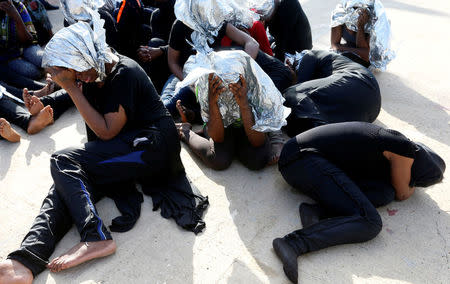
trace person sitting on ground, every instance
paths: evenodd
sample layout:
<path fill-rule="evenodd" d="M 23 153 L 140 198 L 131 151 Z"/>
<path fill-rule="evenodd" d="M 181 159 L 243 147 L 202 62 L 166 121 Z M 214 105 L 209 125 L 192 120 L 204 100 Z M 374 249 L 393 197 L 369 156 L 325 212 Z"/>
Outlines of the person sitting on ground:
<path fill-rule="evenodd" d="M 174 48 L 169 47 L 168 56 L 169 67 L 176 77 L 171 77 L 163 90 L 161 98 L 174 117 L 179 117 L 176 112 L 180 113 L 183 121 L 198 122 L 200 109 L 194 94 L 190 89 L 186 88 L 181 89 L 178 93 L 174 94 L 175 85 L 183 79 L 182 65 L 178 62 L 185 62 L 189 56 L 193 53 L 192 48 L 186 41 L 192 33 L 192 30 L 181 22 L 177 20 L 173 26 L 170 39 L 170 43 Z M 211 45 L 214 50 L 231 49 L 237 46 L 244 49 L 268 75 L 272 80 L 277 88 L 280 92 L 289 87 L 292 83 L 292 75 L 289 68 L 280 61 L 264 52 L 259 49 L 259 44 L 253 37 L 229 23 L 225 22 L 222 25 L 215 40 Z M 278 159 L 284 142 L 281 131 L 275 131 L 269 134 L 272 155 L 268 162 L 273 165 Z M 231 46 L 224 47 L 221 45 L 224 40 Z M 178 46 L 181 51 L 176 50 Z"/>
<path fill-rule="evenodd" d="M 372 239 L 378 235 L 382 228 L 382 219 L 375 208 L 386 205 L 395 200 L 407 200 L 415 191 L 415 187 L 428 187 L 441 181 L 446 167 L 442 158 L 423 144 L 413 142 L 397 131 L 388 129 L 367 122 L 346 122 L 320 126 L 298 135 L 287 142 L 284 147 L 279 162 L 279 170 L 287 183 L 317 201 L 316 205 L 301 203 L 300 212 L 303 228 L 273 241 L 273 248 L 283 264 L 284 272 L 293 283 L 298 282 L 298 256 L 335 245 L 364 242 Z"/>
<path fill-rule="evenodd" d="M 27 79 L 38 80 L 43 77 L 43 70 L 41 66 L 43 51 L 41 47 L 36 44 L 36 32 L 30 17 L 24 5 L 18 1 L 7 0 L 0 2 L 0 73 L 5 73 L 9 77 L 13 77 L 17 78 L 16 82 L 22 85 L 15 85 L 17 88 L 32 87 L 23 84 L 27 82 Z M 2 76 L 2 81 L 8 84 L 12 82 Z M 26 78 L 22 81 L 20 78 Z"/>
<path fill-rule="evenodd" d="M 275 40 L 274 45 L 272 48 L 276 58 L 284 62 L 285 53 L 295 54 L 296 51 L 300 52 L 306 49 L 312 49 L 312 41 L 311 28 L 307 17 L 303 10 L 299 1 L 297 0 L 275 0 L 273 9 L 263 20 L 265 21 L 270 33 Z"/>
<path fill-rule="evenodd" d="M 20 0 L 25 5 L 30 16 L 32 20 L 34 26 L 36 30 L 38 44 L 42 46 L 46 44 L 50 40 L 53 35 L 52 26 L 44 5 L 40 1 L 36 0 Z"/>
<path fill-rule="evenodd" d="M 136 190 L 135 180 L 143 184 L 143 191 L 147 186 L 158 185 L 165 189 L 167 184 L 180 178 L 187 181 L 184 169 L 179 155 L 181 149 L 177 130 L 170 115 L 164 107 L 149 78 L 141 67 L 134 61 L 124 56 L 113 53 L 105 43 L 102 23 L 97 16 L 92 22 L 93 28 L 87 22 L 79 22 L 59 31 L 46 46 L 43 63 L 52 75 L 52 79 L 68 93 L 87 125 L 89 142 L 78 148 L 70 148 L 54 153 L 51 158 L 51 171 L 54 183 L 43 203 L 41 211 L 22 243 L 20 248 L 8 255 L 8 259 L 0 264 L 0 283 L 19 281 L 30 283 L 34 277 L 46 268 L 56 272 L 78 265 L 89 260 L 109 255 L 115 252 L 116 245 L 94 205 L 106 190 L 125 194 L 131 190 Z M 70 229 L 74 222 L 81 237 L 80 242 L 67 252 L 47 263 L 56 245 Z M 81 89 L 77 84 L 77 79 L 84 83 Z M 202 211 L 196 210 L 195 214 L 200 215 Z"/>
<path fill-rule="evenodd" d="M 358 11 L 359 15 L 357 23 L 357 27 L 358 31 L 355 32 L 347 28 L 345 24 L 334 27 L 332 27 L 331 32 L 331 48 L 336 51 L 356 62 L 366 67 L 370 66 L 369 56 L 370 50 L 370 34 L 365 33 L 365 26 L 370 20 L 370 15 L 367 9 L 360 8 Z M 341 43 L 342 39 L 346 40 L 344 44 Z"/>
<path fill-rule="evenodd" d="M 151 37 L 148 44 L 140 46 L 137 52 L 137 57 L 141 65 L 152 80 L 158 92 L 160 92 L 171 73 L 168 66 L 167 55 L 168 43 L 172 26 L 176 19 L 174 11 L 175 0 L 158 0 L 154 2 L 157 8 L 152 12 L 150 20 Z"/>
<path fill-rule="evenodd" d="M 62 90 L 55 92 L 50 92 L 48 87 L 45 87 L 40 90 L 32 92 L 25 89 L 22 91 L 23 96 L 22 98 L 25 104 L 25 108 L 14 99 L 11 94 L 8 97 L 5 93 L 0 99 L 0 117 L 2 118 L 3 130 L 0 136 L 11 142 L 18 142 L 20 139 L 20 135 L 12 129 L 9 123 L 12 123 L 20 127 L 29 134 L 36 134 L 51 124 L 56 120 L 69 108 L 74 104 L 66 92 Z"/>
<path fill-rule="evenodd" d="M 354 62 L 342 55 L 332 52 L 317 50 L 311 50 L 304 55 L 298 67 L 297 76 L 297 84 L 285 90 L 283 96 L 286 100 L 284 105 L 292 109 L 291 113 L 287 118 L 287 125 L 285 129 L 288 135 L 292 137 L 302 132 L 317 126 L 332 123 L 351 121 L 373 122 L 377 117 L 381 108 L 381 100 L 380 89 L 376 79 L 370 70 Z"/>
<path fill-rule="evenodd" d="M 248 168 L 252 170 L 259 170 L 266 166 L 270 157 L 270 144 L 265 133 L 253 130 L 255 122 L 251 107 L 247 97 L 247 84 L 244 77 L 240 74 L 240 80 L 236 83 L 232 83 L 227 86 L 230 90 L 240 110 L 241 120 L 227 127 L 224 126 L 218 104 L 220 95 L 226 90 L 223 81 L 217 76 L 211 73 L 208 78 L 209 87 L 208 88 L 209 92 L 208 96 L 209 102 L 209 119 L 203 131 L 203 136 L 192 131 L 190 123 L 185 123 L 177 124 L 180 134 L 181 140 L 186 143 L 195 154 L 198 155 L 207 166 L 216 170 L 224 170 L 231 165 L 235 152 L 239 160 Z"/>

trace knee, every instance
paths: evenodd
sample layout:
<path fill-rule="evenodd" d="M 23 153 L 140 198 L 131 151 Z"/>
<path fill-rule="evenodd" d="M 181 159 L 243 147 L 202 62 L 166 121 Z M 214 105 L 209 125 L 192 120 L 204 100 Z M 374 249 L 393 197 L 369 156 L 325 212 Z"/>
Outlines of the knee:
<path fill-rule="evenodd" d="M 71 155 L 75 150 L 74 148 L 68 148 L 70 149 L 66 149 L 58 151 L 52 154 L 50 160 L 50 166 L 52 174 L 60 171 L 64 168 L 66 164 L 71 162 L 71 159 L 69 158 Z"/>
<path fill-rule="evenodd" d="M 366 226 L 364 236 L 366 241 L 370 240 L 374 238 L 381 232 L 382 228 L 382 221 L 380 215 L 376 211 L 375 209 L 375 213 L 372 213 L 367 216 L 366 217 L 367 223 L 366 221 Z"/>
<path fill-rule="evenodd" d="M 263 169 L 267 164 L 269 160 L 269 155 L 259 155 L 261 156 L 256 156 L 243 162 L 244 166 L 248 168 L 249 170 L 256 171 Z"/>
<path fill-rule="evenodd" d="M 219 171 L 225 170 L 225 169 L 229 168 L 232 162 L 232 157 L 230 156 L 218 154 L 220 155 L 210 152 L 205 155 L 206 159 L 205 161 L 208 166 L 213 169 Z"/>

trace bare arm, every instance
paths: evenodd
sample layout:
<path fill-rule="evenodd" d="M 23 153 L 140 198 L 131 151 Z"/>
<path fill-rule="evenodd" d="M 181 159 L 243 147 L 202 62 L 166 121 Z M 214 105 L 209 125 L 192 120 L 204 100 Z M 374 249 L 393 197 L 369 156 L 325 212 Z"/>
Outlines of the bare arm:
<path fill-rule="evenodd" d="M 179 64 L 180 51 L 176 50 L 169 46 L 168 51 L 168 65 L 173 74 L 181 81 L 184 79 L 182 68 Z"/>
<path fill-rule="evenodd" d="M 264 145 L 266 137 L 265 133 L 259 132 L 252 129 L 255 123 L 251 107 L 248 102 L 247 95 L 247 87 L 245 79 L 241 74 L 239 82 L 229 85 L 229 87 L 234 96 L 236 101 L 239 106 L 242 120 L 246 134 L 251 145 L 255 147 L 259 147 Z"/>
<path fill-rule="evenodd" d="M 19 41 L 23 44 L 29 43 L 33 41 L 33 37 L 32 35 L 27 29 L 19 13 L 13 4 L 11 0 L 9 0 L 4 2 L 0 2 L 0 10 L 5 12 L 15 23 L 17 30 L 17 34 Z"/>
<path fill-rule="evenodd" d="M 360 56 L 365 61 L 369 62 L 369 58 L 370 46 L 369 47 L 370 36 L 366 35 L 364 31 L 364 27 L 370 18 L 368 11 L 362 8 L 359 13 L 360 13 L 357 24 L 358 30 L 356 34 L 356 48 L 349 47 L 339 44 L 342 36 L 342 29 L 347 28 L 343 25 L 339 26 L 340 30 L 336 29 L 338 27 L 332 28 L 331 41 L 332 48 L 339 51 L 347 51 L 352 52 Z"/>
<path fill-rule="evenodd" d="M 69 69 L 57 68 L 52 68 L 51 75 L 52 73 L 52 79 L 65 89 L 69 95 L 88 126 L 89 126 L 96 135 L 102 140 L 110 140 L 120 133 L 127 120 L 125 111 L 120 104 L 118 112 L 110 113 L 103 115 L 93 108 L 81 91 L 76 85 L 75 80 L 75 71 Z"/>
<path fill-rule="evenodd" d="M 221 81 L 218 77 L 211 73 L 209 76 L 209 119 L 207 125 L 207 131 L 210 138 L 214 141 L 221 144 L 224 140 L 224 127 L 222 119 L 218 105 L 218 100 L 220 95 L 225 89 Z"/>
<path fill-rule="evenodd" d="M 259 50 L 259 46 L 258 42 L 249 35 L 246 33 L 238 29 L 234 26 L 231 24 L 227 24 L 226 29 L 226 34 L 231 40 L 244 47 L 245 52 L 249 54 L 253 59 L 256 59 Z"/>
<path fill-rule="evenodd" d="M 340 45 L 341 46 L 340 42 L 341 42 L 342 35 L 342 31 L 343 25 L 338 26 L 334 27 L 331 30 L 331 45 L 332 49 L 337 50 L 339 50 Z"/>
<path fill-rule="evenodd" d="M 383 154 L 389 161 L 391 166 L 391 182 L 395 190 L 396 195 L 396 199 L 401 200 L 405 200 L 409 198 L 414 192 L 414 187 L 410 187 L 409 185 L 411 178 L 411 169 L 414 159 L 402 156 L 388 151 L 384 151 Z"/>

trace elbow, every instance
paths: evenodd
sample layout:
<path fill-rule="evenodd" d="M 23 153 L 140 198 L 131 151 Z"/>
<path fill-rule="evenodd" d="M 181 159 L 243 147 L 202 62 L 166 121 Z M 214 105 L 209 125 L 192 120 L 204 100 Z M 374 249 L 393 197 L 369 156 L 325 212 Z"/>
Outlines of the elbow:
<path fill-rule="evenodd" d="M 245 46 L 245 51 L 254 59 L 256 59 L 259 49 L 259 43 L 255 41 L 252 37 L 252 40 L 246 43 Z"/>
<path fill-rule="evenodd" d="M 103 141 L 107 141 L 112 139 L 116 137 L 117 133 L 107 132 L 109 131 L 103 131 L 105 132 L 97 133 L 97 137 L 101 140 Z"/>

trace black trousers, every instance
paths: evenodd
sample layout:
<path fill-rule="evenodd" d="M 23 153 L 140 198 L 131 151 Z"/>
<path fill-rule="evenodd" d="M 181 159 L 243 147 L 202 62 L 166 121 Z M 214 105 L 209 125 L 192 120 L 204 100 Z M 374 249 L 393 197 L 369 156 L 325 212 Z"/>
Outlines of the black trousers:
<path fill-rule="evenodd" d="M 368 69 L 339 54 L 317 50 L 311 50 L 303 57 L 297 75 L 298 83 L 286 89 L 283 95 L 286 100 L 284 105 L 293 109 L 288 117 L 286 131 L 291 137 L 314 127 L 325 124 L 349 121 L 356 121 L 373 122 L 377 117 L 381 108 L 381 98 L 379 86 L 375 77 Z"/>
<path fill-rule="evenodd" d="M 97 140 L 90 142 L 79 148 L 70 148 L 54 153 L 51 158 L 51 172 L 54 183 L 43 203 L 39 214 L 36 218 L 29 232 L 25 237 L 19 249 L 9 254 L 8 258 L 16 260 L 20 262 L 30 269 L 35 276 L 44 270 L 48 261 L 56 245 L 74 223 L 80 235 L 80 242 L 109 240 L 113 238 L 99 216 L 94 204 L 109 190 L 130 190 L 136 180 L 149 185 L 157 177 L 166 176 L 172 169 L 171 161 L 179 161 L 180 146 L 177 132 L 171 117 L 164 117 L 147 129 L 131 131 L 119 135 L 113 139 L 106 141 Z M 133 142 L 138 136 L 148 139 L 134 147 Z"/>
<path fill-rule="evenodd" d="M 279 170 L 286 181 L 293 187 L 304 193 L 316 201 L 324 213 L 325 218 L 314 224 L 288 234 L 284 238 L 298 255 L 336 245 L 368 241 L 373 238 L 382 230 L 382 219 L 375 208 L 389 203 L 394 200 L 395 193 L 394 189 L 390 183 L 382 180 L 354 180 L 345 172 L 321 155 L 313 153 L 298 153 L 296 141 L 294 137 L 284 145 L 279 162 Z"/>
<path fill-rule="evenodd" d="M 258 54 L 255 60 L 258 64 L 271 79 L 279 91 L 282 92 L 286 89 L 292 85 L 293 76 L 290 70 L 282 61 L 259 50 Z"/>
<path fill-rule="evenodd" d="M 4 118 L 10 122 L 22 128 L 23 130 L 27 131 L 29 122 L 31 118 L 29 111 L 24 107 L 18 104 L 12 100 L 5 96 L 0 100 L 0 117 Z M 62 89 L 40 99 L 44 106 L 50 105 L 53 109 L 54 113 L 53 119 L 56 120 L 69 108 L 74 105 L 69 95 Z"/>
<path fill-rule="evenodd" d="M 265 144 L 259 147 L 253 147 L 249 142 L 243 127 L 236 127 L 230 126 L 225 129 L 225 135 L 223 143 L 217 143 L 207 136 L 206 127 L 204 130 L 204 136 L 201 136 L 191 131 L 188 140 L 188 144 L 191 150 L 209 167 L 216 170 L 224 170 L 230 166 L 235 156 L 236 155 L 241 163 L 250 170 L 258 170 L 264 168 L 269 160 L 271 150 L 271 146 L 267 137 Z"/>

